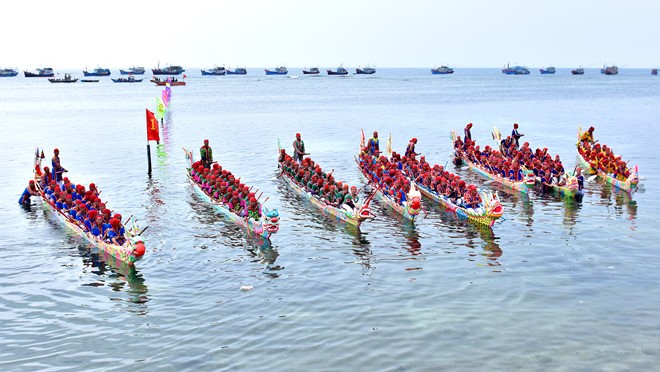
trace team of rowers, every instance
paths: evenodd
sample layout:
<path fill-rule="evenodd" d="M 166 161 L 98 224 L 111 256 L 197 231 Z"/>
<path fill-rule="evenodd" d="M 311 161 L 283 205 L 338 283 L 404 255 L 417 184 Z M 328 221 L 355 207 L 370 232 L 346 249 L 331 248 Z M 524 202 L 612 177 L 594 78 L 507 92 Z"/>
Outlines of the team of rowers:
<path fill-rule="evenodd" d="M 99 241 L 103 241 L 110 244 L 121 245 L 126 244 L 125 232 L 121 214 L 112 212 L 99 197 L 100 192 L 94 183 L 90 183 L 87 190 L 83 184 L 74 185 L 67 177 L 62 177 L 62 173 L 67 171 L 60 165 L 58 149 L 55 149 L 52 161 L 52 171 L 46 165 L 41 172 L 40 167 L 35 167 L 38 184 L 33 180 L 29 181 L 28 189 L 30 196 L 40 196 L 70 222 L 76 225 Z M 20 203 L 29 203 L 29 197 L 24 193 L 21 197 Z"/>
<path fill-rule="evenodd" d="M 454 143 L 455 156 L 460 159 L 464 159 L 479 166 L 490 174 L 507 179 L 514 182 L 522 182 L 532 175 L 546 186 L 566 186 L 568 179 L 559 155 L 552 157 L 548 152 L 548 148 L 532 150 L 527 141 L 519 147 L 519 138 L 524 136 L 518 132 L 518 124 L 514 124 L 513 134 L 500 141 L 500 151 L 487 146 L 482 150 L 471 137 L 470 129 L 473 123 L 469 123 L 465 130 L 465 142 L 458 136 Z M 584 181 L 580 168 L 576 166 L 575 175 L 579 190 L 583 189 Z"/>
<path fill-rule="evenodd" d="M 403 156 L 393 151 L 390 160 L 380 154 L 378 139 L 378 133 L 374 132 L 372 137 L 362 151 L 360 157 L 360 164 L 363 173 L 387 195 L 393 197 L 399 205 L 405 205 L 407 195 L 411 186 L 408 177 L 420 183 L 430 191 L 446 198 L 454 204 L 469 208 L 477 209 L 482 201 L 475 185 L 466 185 L 465 181 L 436 164 L 432 168 L 422 155 L 417 161 L 416 157 L 415 146 L 418 142 L 416 138 L 411 139 Z"/>
<path fill-rule="evenodd" d="M 228 209 L 240 217 L 258 220 L 262 217 L 262 211 L 255 193 L 251 192 L 251 188 L 244 184 L 229 171 L 223 168 L 218 164 L 212 161 L 211 150 L 208 144 L 208 139 L 199 151 L 203 158 L 193 163 L 190 172 L 190 176 L 201 188 L 208 196 L 228 207 Z"/>
<path fill-rule="evenodd" d="M 359 204 L 359 198 L 357 186 L 351 186 L 341 181 L 336 181 L 332 175 L 333 172 L 327 173 L 309 157 L 304 157 L 307 153 L 304 152 L 304 145 L 298 132 L 293 145 L 294 149 L 294 156 L 292 157 L 286 153 L 285 149 L 280 149 L 280 155 L 278 160 L 282 174 L 288 177 L 292 180 L 301 188 L 308 192 L 317 199 L 330 206 L 337 208 L 342 208 L 350 212 L 355 212 Z"/>
<path fill-rule="evenodd" d="M 581 135 L 578 151 L 583 158 L 589 163 L 592 170 L 599 170 L 608 174 L 611 174 L 613 178 L 623 181 L 627 180 L 631 174 L 626 162 L 619 156 L 615 156 L 611 148 L 606 145 L 601 145 L 595 142 L 593 136 L 594 128 L 593 126 Z"/>

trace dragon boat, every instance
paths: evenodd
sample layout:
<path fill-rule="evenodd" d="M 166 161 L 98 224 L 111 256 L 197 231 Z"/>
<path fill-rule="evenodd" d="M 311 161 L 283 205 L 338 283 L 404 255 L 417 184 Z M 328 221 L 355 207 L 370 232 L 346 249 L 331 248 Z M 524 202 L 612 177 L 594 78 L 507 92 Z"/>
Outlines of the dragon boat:
<path fill-rule="evenodd" d="M 528 180 L 534 180 L 534 183 L 529 182 L 531 187 L 536 185 L 542 188 L 551 190 L 551 191 L 555 192 L 561 196 L 567 198 L 571 198 L 581 196 L 584 192 L 578 188 L 578 181 L 574 174 L 566 172 L 565 177 L 566 181 L 564 185 L 560 185 L 552 184 L 550 185 L 542 183 L 540 177 L 534 175 L 533 171 L 528 169 L 521 163 L 521 167 L 525 173 L 526 178 L 525 183 Z M 500 132 L 495 126 L 492 135 L 493 139 L 497 142 L 498 146 L 501 142 L 502 137 Z M 507 156 L 508 159 L 513 160 L 511 157 Z"/>
<path fill-rule="evenodd" d="M 277 209 L 269 209 L 263 206 L 263 202 L 258 202 L 259 208 L 261 212 L 261 217 L 257 220 L 251 218 L 240 216 L 229 209 L 229 206 L 221 201 L 217 200 L 210 195 L 195 178 L 192 174 L 194 160 L 192 151 L 189 151 L 184 148 L 185 155 L 188 162 L 187 174 L 197 194 L 206 202 L 212 205 L 215 210 L 219 212 L 247 232 L 248 235 L 256 235 L 264 239 L 269 240 L 272 234 L 278 233 L 279 227 L 279 214 Z"/>
<path fill-rule="evenodd" d="M 372 194 L 366 197 L 364 201 L 355 206 L 357 208 L 351 208 L 345 204 L 340 207 L 336 207 L 329 204 L 317 195 L 315 195 L 298 185 L 288 172 L 285 171 L 282 162 L 277 162 L 280 169 L 280 175 L 285 181 L 297 194 L 306 199 L 312 204 L 323 212 L 324 215 L 333 217 L 337 220 L 359 228 L 364 221 L 374 217 L 370 210 L 370 203 L 374 195 Z M 278 146 L 280 151 L 282 147 Z"/>
<path fill-rule="evenodd" d="M 377 184 L 373 182 L 363 168 L 361 163 L 364 161 L 356 155 L 356 162 L 361 175 L 367 184 L 375 190 L 373 194 L 377 200 L 402 216 L 406 220 L 414 222 L 415 218 L 418 216 L 422 209 L 421 194 L 414 183 L 410 184 L 410 190 L 406 196 L 406 204 L 404 205 L 398 203 L 392 196 L 388 194 Z"/>
<path fill-rule="evenodd" d="M 421 194 L 430 199 L 442 207 L 450 211 L 455 213 L 458 217 L 467 219 L 471 222 L 484 226 L 492 227 L 497 220 L 503 215 L 503 207 L 498 196 L 497 192 L 493 191 L 484 190 L 483 187 L 479 190 L 479 194 L 482 200 L 478 208 L 469 208 L 462 205 L 458 205 L 452 202 L 451 199 L 444 195 L 438 194 L 438 192 L 430 188 L 413 178 L 409 170 L 404 172 L 410 181 L 420 190 Z M 420 163 L 415 159 L 416 163 Z"/>
<path fill-rule="evenodd" d="M 372 181 L 371 175 L 367 173 L 369 170 L 364 161 L 360 155 L 365 153 L 367 146 L 365 139 L 364 133 L 361 129 L 360 152 L 355 157 L 356 163 L 361 175 L 367 184 L 374 189 L 374 195 L 379 201 L 402 216 L 406 220 L 413 222 L 423 209 L 421 197 L 421 193 L 417 188 L 415 184 L 410 182 L 407 178 L 403 179 L 411 186 L 406 195 L 406 200 L 405 205 L 398 203 L 396 199 L 380 187 L 377 183 Z M 391 144 L 392 138 L 391 133 L 387 143 L 387 152 L 389 158 L 392 154 Z"/>
<path fill-rule="evenodd" d="M 144 256 L 146 249 L 142 238 L 140 229 L 134 219 L 130 229 L 126 225 L 124 236 L 127 242 L 121 246 L 97 239 L 94 235 L 89 232 L 84 230 L 78 222 L 68 215 L 59 210 L 53 203 L 49 201 L 42 189 L 38 187 L 43 204 L 47 211 L 56 219 L 66 227 L 99 249 L 106 257 L 109 256 L 127 265 L 132 266 Z M 41 177 L 43 174 L 41 166 L 42 159 L 44 158 L 43 152 L 37 149 L 35 157 L 34 178 L 36 185 L 40 184 Z"/>
<path fill-rule="evenodd" d="M 497 175 L 492 173 L 482 166 L 473 162 L 463 153 L 455 152 L 455 163 L 458 165 L 464 165 L 468 166 L 468 169 L 473 171 L 483 177 L 488 179 L 491 182 L 498 183 L 505 187 L 507 190 L 520 193 L 527 194 L 529 190 L 529 188 L 535 185 L 536 181 L 533 176 L 528 173 L 523 181 L 517 181 L 511 180 L 498 174 Z M 457 139 L 457 135 L 455 131 L 451 131 L 451 135 L 452 149 L 454 143 Z"/>
<path fill-rule="evenodd" d="M 578 127 L 578 141 L 576 145 L 578 152 L 578 162 L 581 167 L 589 171 L 591 175 L 596 175 L 605 182 L 627 192 L 635 191 L 639 183 L 638 168 L 637 164 L 633 169 L 632 167 L 629 177 L 624 180 L 618 179 L 599 168 L 595 170 L 592 166 L 583 156 L 581 150 L 582 148 L 580 139 L 583 134 L 582 128 Z"/>

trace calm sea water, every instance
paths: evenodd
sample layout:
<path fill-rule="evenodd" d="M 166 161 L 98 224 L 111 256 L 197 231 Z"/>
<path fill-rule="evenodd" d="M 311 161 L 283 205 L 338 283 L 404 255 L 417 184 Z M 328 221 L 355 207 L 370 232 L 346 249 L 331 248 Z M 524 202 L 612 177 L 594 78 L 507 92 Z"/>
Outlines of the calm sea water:
<path fill-rule="evenodd" d="M 3 175 L 0 181 L 0 365 L 2 370 L 286 370 L 512 370 L 651 370 L 660 362 L 660 310 L 658 165 L 660 79 L 646 70 L 622 70 L 619 76 L 602 76 L 594 69 L 578 77 L 561 68 L 556 75 L 504 76 L 495 69 L 460 69 L 452 76 L 432 76 L 427 69 L 379 69 L 375 76 L 303 76 L 297 68 L 289 73 L 300 78 L 266 77 L 261 70 L 251 69 L 248 76 L 204 77 L 189 70 L 187 87 L 173 87 L 172 108 L 161 132 L 163 147 L 152 146 L 153 178 L 147 178 L 144 108 L 153 109 L 161 88 L 148 83 L 115 85 L 106 77 L 96 84 L 51 84 L 42 79 L 0 78 L 0 141 Z M 361 185 L 353 157 L 358 146 L 360 129 L 393 135 L 394 150 L 401 152 L 411 136 L 419 139 L 417 147 L 430 162 L 444 165 L 450 158 L 449 130 L 461 130 L 467 122 L 474 122 L 473 135 L 481 145 L 489 144 L 493 125 L 508 133 L 514 121 L 533 147 L 546 147 L 562 156 L 568 169 L 575 165 L 575 139 L 578 126 L 595 125 L 597 138 L 641 168 L 642 188 L 631 197 L 598 182 L 589 182 L 582 202 L 564 201 L 552 195 L 515 196 L 499 191 L 505 207 L 504 219 L 490 230 L 478 228 L 426 202 L 429 215 L 411 226 L 376 204 L 373 209 L 379 217 L 357 231 L 324 218 L 275 177 L 278 138 L 289 148 L 295 133 L 300 131 L 313 158 L 339 179 Z M 126 216 L 133 215 L 145 226 L 148 252 L 135 269 L 114 265 L 64 228 L 35 201 L 26 210 L 15 203 L 30 178 L 34 147 L 60 148 L 62 161 L 73 181 L 99 184 L 110 207 Z M 208 137 L 219 162 L 269 197 L 266 205 L 281 211 L 281 229 L 269 245 L 250 239 L 197 197 L 186 178 L 183 147 L 196 150 Z M 450 165 L 451 169 L 479 185 L 484 179 Z"/>

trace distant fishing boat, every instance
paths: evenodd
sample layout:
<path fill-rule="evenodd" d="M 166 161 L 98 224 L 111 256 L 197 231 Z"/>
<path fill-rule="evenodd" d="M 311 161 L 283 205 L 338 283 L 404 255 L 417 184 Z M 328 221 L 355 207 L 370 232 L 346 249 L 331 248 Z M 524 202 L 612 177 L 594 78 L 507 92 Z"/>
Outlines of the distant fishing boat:
<path fill-rule="evenodd" d="M 555 67 L 547 67 L 545 68 L 540 68 L 540 73 L 543 74 L 555 74 L 556 70 Z"/>
<path fill-rule="evenodd" d="M 507 63 L 506 67 L 502 69 L 502 73 L 509 75 L 526 75 L 530 74 L 530 72 L 526 67 L 522 66 L 518 66 L 510 67 Z"/>
<path fill-rule="evenodd" d="M 132 67 L 125 70 L 124 69 L 120 69 L 120 74 L 123 75 L 141 75 L 145 74 L 145 68 L 143 67 Z"/>
<path fill-rule="evenodd" d="M 658 70 L 657 68 L 653 68 L 651 71 L 651 75 L 658 75 Z"/>
<path fill-rule="evenodd" d="M 97 79 L 81 79 L 80 81 L 84 83 L 97 83 L 100 81 Z"/>
<path fill-rule="evenodd" d="M 443 65 L 439 67 L 431 69 L 432 74 L 453 74 L 454 72 L 455 71 L 451 68 Z"/>
<path fill-rule="evenodd" d="M 54 76 L 54 72 L 52 68 L 48 67 L 46 68 L 38 68 L 36 73 L 28 71 L 24 71 L 24 76 L 27 77 L 52 77 Z"/>
<path fill-rule="evenodd" d="M 152 69 L 153 74 L 156 75 L 179 75 L 186 71 L 180 66 L 167 66 L 161 69 L 159 66 L 156 68 Z"/>
<path fill-rule="evenodd" d="M 206 76 L 210 75 L 215 76 L 223 76 L 226 74 L 226 70 L 224 66 L 222 67 L 215 67 L 211 69 L 205 70 L 201 70 L 202 76 Z"/>
<path fill-rule="evenodd" d="M 287 68 L 284 66 L 280 66 L 273 70 L 271 70 L 265 69 L 266 76 L 267 75 L 286 75 L 288 72 Z"/>
<path fill-rule="evenodd" d="M 229 75 L 246 75 L 247 73 L 247 72 L 246 68 L 240 68 L 238 67 L 233 70 L 232 71 L 229 67 L 226 71 L 226 74 Z"/>
<path fill-rule="evenodd" d="M 360 67 L 356 69 L 356 74 L 373 74 L 377 71 L 376 70 L 374 67 L 366 66 L 364 68 L 360 68 Z"/>
<path fill-rule="evenodd" d="M 66 74 L 65 73 L 64 78 L 60 79 L 61 78 L 49 78 L 48 80 L 52 83 L 74 83 L 78 81 L 78 79 L 76 78 L 72 78 L 70 74 Z"/>
<path fill-rule="evenodd" d="M 617 75 L 619 71 L 617 66 L 612 65 L 614 66 L 609 66 L 605 67 L 605 65 L 601 70 L 601 74 L 610 75 Z"/>
<path fill-rule="evenodd" d="M 183 81 L 178 81 L 176 78 L 172 77 L 173 78 L 162 79 L 155 77 L 153 77 L 150 81 L 160 86 L 164 86 L 168 84 L 168 79 L 171 86 L 182 86 L 186 85 L 186 82 L 182 80 Z M 185 74 L 184 77 L 185 79 Z"/>
<path fill-rule="evenodd" d="M 571 70 L 571 73 L 574 75 L 584 75 L 584 69 L 582 67 L 575 69 Z"/>
<path fill-rule="evenodd" d="M 319 68 L 315 67 L 307 69 L 305 68 L 301 71 L 303 71 L 303 74 L 310 75 L 308 74 L 315 75 L 320 73 L 320 72 Z"/>
<path fill-rule="evenodd" d="M 329 69 L 327 70 L 327 74 L 330 75 L 348 75 L 348 71 L 342 66 L 338 66 L 334 71 Z"/>
<path fill-rule="evenodd" d="M 100 67 L 90 71 L 92 72 L 85 70 L 83 72 L 84 76 L 109 76 L 111 73 L 109 69 L 100 68 Z"/>
<path fill-rule="evenodd" d="M 0 77 L 13 77 L 18 75 L 18 71 L 17 69 L 7 68 L 2 68 L 4 69 L 0 69 Z"/>
<path fill-rule="evenodd" d="M 144 79 L 135 79 L 135 77 L 131 76 L 126 77 L 128 78 L 111 78 L 112 81 L 116 83 L 138 83 L 142 81 Z"/>

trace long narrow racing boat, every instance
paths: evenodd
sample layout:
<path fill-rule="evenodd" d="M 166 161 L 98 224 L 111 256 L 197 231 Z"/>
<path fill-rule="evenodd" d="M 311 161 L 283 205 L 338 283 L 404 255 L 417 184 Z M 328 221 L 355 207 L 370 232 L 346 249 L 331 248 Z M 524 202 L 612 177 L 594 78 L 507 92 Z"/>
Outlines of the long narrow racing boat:
<path fill-rule="evenodd" d="M 277 233 L 279 229 L 279 214 L 277 209 L 269 209 L 264 206 L 262 202 L 258 202 L 259 218 L 257 219 L 245 216 L 241 216 L 230 210 L 229 205 L 215 198 L 198 183 L 193 176 L 194 166 L 193 153 L 183 148 L 188 162 L 187 173 L 188 177 L 191 182 L 196 193 L 206 202 L 213 206 L 215 210 L 219 212 L 247 232 L 248 235 L 256 235 L 264 239 L 270 239 L 271 235 Z"/>
<path fill-rule="evenodd" d="M 455 151 L 455 161 L 458 165 L 462 164 L 468 166 L 468 169 L 473 171 L 492 182 L 501 184 L 503 186 L 509 191 L 527 194 L 529 190 L 529 188 L 535 186 L 536 180 L 530 175 L 528 173 L 523 181 L 517 181 L 511 180 L 499 174 L 494 174 L 490 172 L 482 166 L 469 160 L 464 152 Z M 458 138 L 455 131 L 451 131 L 451 137 L 452 147 Z"/>
<path fill-rule="evenodd" d="M 124 245 L 117 245 L 98 239 L 90 232 L 86 231 L 77 221 L 67 214 L 58 209 L 54 203 L 50 202 L 46 196 L 44 190 L 38 187 L 43 205 L 50 214 L 66 227 L 96 247 L 102 252 L 127 265 L 133 265 L 143 257 L 146 251 L 140 230 L 134 219 L 131 228 L 126 228 L 124 233 L 125 241 Z M 43 152 L 39 153 L 40 149 L 37 149 L 35 158 L 34 175 L 35 184 L 39 185 L 43 174 L 41 164 L 43 157 Z"/>
<path fill-rule="evenodd" d="M 526 177 L 534 180 L 533 185 L 530 180 L 530 186 L 537 186 L 544 189 L 553 191 L 554 192 L 565 198 L 571 198 L 582 195 L 583 191 L 578 186 L 578 181 L 574 174 L 567 172 L 563 178 L 564 183 L 560 185 L 555 183 L 549 184 L 543 183 L 541 177 L 535 176 L 532 170 L 529 170 L 522 162 L 518 162 L 520 166 L 526 174 Z M 502 136 L 499 130 L 495 126 L 492 135 L 493 138 L 499 146 L 502 141 Z M 506 156 L 507 159 L 513 162 L 517 162 L 514 158 L 510 156 Z"/>
<path fill-rule="evenodd" d="M 434 179 L 439 176 L 441 177 L 446 174 L 454 181 L 458 182 L 461 178 L 443 170 L 443 167 L 436 164 L 432 167 L 426 163 L 423 164 L 418 160 L 414 158 L 408 160 L 408 164 L 403 168 L 404 172 L 410 181 L 420 190 L 421 194 L 430 199 L 442 207 L 455 213 L 458 217 L 467 219 L 475 224 L 491 227 L 503 215 L 503 207 L 496 192 L 492 192 L 481 188 L 478 193 L 482 201 L 474 208 L 468 206 L 463 203 L 456 204 L 448 196 L 440 194 L 430 186 L 432 186 L 429 181 L 429 186 L 425 185 L 420 175 L 415 175 L 414 169 L 424 170 L 424 172 Z M 412 162 L 415 167 L 412 168 L 409 166 Z"/>
<path fill-rule="evenodd" d="M 624 179 L 617 178 L 597 166 L 595 168 L 585 159 L 583 155 L 585 148 L 582 144 L 581 140 L 583 133 L 581 126 L 578 129 L 578 141 L 576 145 L 578 150 L 578 162 L 581 167 L 589 171 L 591 175 L 596 175 L 605 182 L 627 192 L 635 191 L 639 183 L 638 168 L 637 164 L 634 168 L 628 170 L 630 173 L 628 177 Z"/>
<path fill-rule="evenodd" d="M 371 178 L 377 176 L 368 174 L 370 171 L 368 165 L 365 164 L 365 160 L 360 156 L 356 156 L 355 160 L 361 175 L 365 181 L 374 191 L 375 198 L 383 204 L 396 212 L 406 220 L 414 222 L 415 219 L 422 210 L 421 194 L 415 185 L 410 183 L 408 179 L 404 178 L 403 181 L 409 184 L 410 188 L 406 195 L 405 202 L 399 203 L 394 197 L 384 190 L 381 185 L 380 185 Z"/>
<path fill-rule="evenodd" d="M 353 208 L 344 203 L 339 206 L 329 205 L 324 198 L 314 194 L 301 187 L 292 177 L 290 173 L 286 171 L 287 166 L 282 161 L 281 157 L 278 164 L 280 171 L 280 175 L 290 187 L 294 191 L 303 198 L 306 199 L 313 205 L 323 212 L 324 215 L 330 216 L 337 220 L 359 228 L 364 221 L 373 217 L 373 215 L 370 210 L 370 203 L 374 195 L 372 194 L 366 197 L 364 201 L 357 203 Z M 280 146 L 280 154 L 282 150 Z"/>

